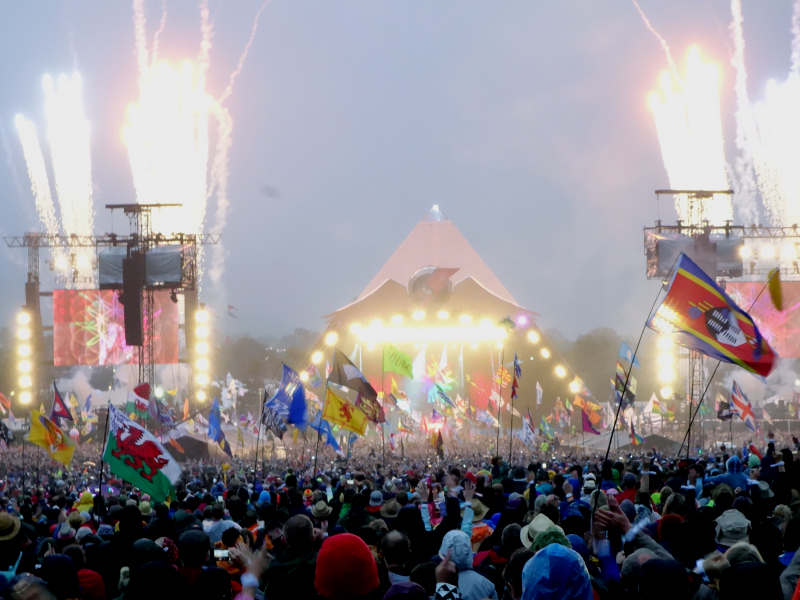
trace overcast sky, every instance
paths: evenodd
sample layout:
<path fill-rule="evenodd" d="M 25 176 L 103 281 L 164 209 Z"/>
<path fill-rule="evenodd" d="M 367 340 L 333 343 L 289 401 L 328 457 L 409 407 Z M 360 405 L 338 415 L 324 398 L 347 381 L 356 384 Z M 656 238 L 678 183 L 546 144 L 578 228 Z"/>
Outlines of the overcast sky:
<path fill-rule="evenodd" d="M 630 2 L 413 0 L 274 0 L 265 10 L 249 57 L 228 104 L 234 121 L 230 168 L 230 214 L 223 234 L 229 254 L 224 282 L 229 302 L 239 308 L 239 319 L 222 318 L 214 325 L 230 334 L 284 334 L 296 327 L 322 329 L 321 316 L 353 300 L 432 205 L 439 204 L 520 304 L 540 314 L 540 326 L 558 328 L 570 338 L 602 325 L 627 333 L 638 331 L 659 285 L 645 280 L 641 229 L 657 218 L 653 190 L 668 184 L 647 99 L 666 63 L 664 53 Z M 138 95 L 131 5 L 125 1 L 5 2 L 0 7 L 0 129 L 4 154 L 0 167 L 0 235 L 18 234 L 39 227 L 13 117 L 21 111 L 44 131 L 42 75 L 81 71 L 91 135 L 97 233 L 111 230 L 104 204 L 136 201 L 122 131 L 126 108 Z M 733 73 L 730 67 L 729 4 L 723 0 L 641 1 L 642 8 L 667 40 L 682 71 L 690 44 L 720 65 L 727 160 L 733 161 Z M 744 23 L 750 98 L 761 99 L 769 78 L 785 79 L 789 67 L 791 2 L 744 1 Z M 208 90 L 217 97 L 240 56 L 261 1 L 211 1 L 214 34 Z M 175 63 L 198 55 L 199 17 L 196 2 L 167 0 L 167 19 L 160 56 Z M 25 252 L 0 249 L 0 322 L 7 323 L 24 300 Z M 151 37 L 160 16 L 160 1 L 148 2 Z M 277 198 L 264 195 L 265 185 L 280 190 Z M 674 219 L 674 211 L 662 207 L 662 219 Z M 119 215 L 114 230 L 127 231 Z"/>

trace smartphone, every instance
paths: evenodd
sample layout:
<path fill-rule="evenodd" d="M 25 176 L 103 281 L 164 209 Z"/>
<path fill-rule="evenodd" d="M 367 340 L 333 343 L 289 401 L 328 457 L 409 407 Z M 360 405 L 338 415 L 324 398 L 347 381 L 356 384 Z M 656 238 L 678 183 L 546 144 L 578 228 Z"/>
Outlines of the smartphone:
<path fill-rule="evenodd" d="M 229 550 L 227 549 L 215 549 L 214 552 L 214 556 L 215 560 L 229 560 Z"/>
<path fill-rule="evenodd" d="M 224 497 L 221 495 L 220 494 L 217 498 L 217 501 L 220 502 L 224 502 Z"/>

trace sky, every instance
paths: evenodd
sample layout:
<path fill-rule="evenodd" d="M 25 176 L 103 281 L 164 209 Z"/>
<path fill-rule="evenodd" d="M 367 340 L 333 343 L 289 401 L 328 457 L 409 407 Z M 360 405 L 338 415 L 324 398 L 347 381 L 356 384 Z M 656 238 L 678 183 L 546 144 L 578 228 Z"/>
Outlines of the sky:
<path fill-rule="evenodd" d="M 660 284 L 646 281 L 642 228 L 656 221 L 655 189 L 669 185 L 647 99 L 667 65 L 662 49 L 630 2 L 428 0 L 272 0 L 263 12 L 249 56 L 227 104 L 233 118 L 228 219 L 222 232 L 227 258 L 221 289 L 203 289 L 201 302 L 222 299 L 238 308 L 237 320 L 222 315 L 213 325 L 222 334 L 283 335 L 298 327 L 322 331 L 322 316 L 354 300 L 432 205 L 439 204 L 519 303 L 538 314 L 541 328 L 555 328 L 571 339 L 596 327 L 611 327 L 625 334 L 638 333 Z M 132 6 L 124 1 L 3 2 L 0 12 L 0 138 L 4 150 L 0 168 L 0 236 L 16 235 L 39 228 L 14 117 L 19 112 L 36 122 L 44 146 L 43 74 L 81 73 L 89 122 L 97 233 L 128 231 L 120 214 L 112 221 L 104 205 L 136 201 L 130 166 L 121 133 L 127 106 L 138 98 Z M 735 158 L 729 2 L 714 0 L 640 0 L 643 10 L 668 42 L 681 71 L 691 44 L 721 68 L 723 122 L 728 162 Z M 744 0 L 744 28 L 750 97 L 759 101 L 770 78 L 784 79 L 789 69 L 791 2 Z M 261 1 L 210 2 L 214 34 L 207 90 L 219 96 L 245 45 Z M 175 64 L 198 55 L 200 20 L 196 2 L 166 1 L 167 19 L 160 46 L 160 57 Z M 24 299 L 25 252 L 3 246 L 0 255 L 0 323 L 9 324 Z M 161 2 L 147 3 L 151 38 L 159 23 Z M 675 220 L 674 209 L 661 204 L 662 220 Z"/>

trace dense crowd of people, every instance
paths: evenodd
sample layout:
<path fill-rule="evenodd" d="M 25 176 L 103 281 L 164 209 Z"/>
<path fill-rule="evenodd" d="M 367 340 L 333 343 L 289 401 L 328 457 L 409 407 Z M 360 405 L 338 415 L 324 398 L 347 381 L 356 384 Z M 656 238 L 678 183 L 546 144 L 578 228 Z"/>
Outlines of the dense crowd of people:
<path fill-rule="evenodd" d="M 80 446 L 70 467 L 44 460 L 28 447 L 23 468 L 20 446 L 10 446 L 0 466 L 0 596 L 21 600 L 204 599 L 464 599 L 543 600 L 594 599 L 800 599 L 800 464 L 795 447 L 722 447 L 692 458 L 661 455 L 654 449 L 605 459 L 576 449 L 517 447 L 509 460 L 481 450 L 480 444 L 451 444 L 444 459 L 424 441 L 408 441 L 399 452 L 381 448 L 379 442 L 364 440 L 349 459 L 336 458 L 308 445 L 280 460 L 198 460 L 186 462 L 172 498 L 160 502 L 106 471 L 98 489 L 100 447 Z"/>

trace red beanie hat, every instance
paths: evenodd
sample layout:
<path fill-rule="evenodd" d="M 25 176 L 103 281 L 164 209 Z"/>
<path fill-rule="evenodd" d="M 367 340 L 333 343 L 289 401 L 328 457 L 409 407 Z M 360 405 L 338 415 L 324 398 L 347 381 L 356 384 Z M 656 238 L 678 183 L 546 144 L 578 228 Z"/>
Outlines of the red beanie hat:
<path fill-rule="evenodd" d="M 352 534 L 344 533 L 325 538 L 317 558 L 315 577 L 315 590 L 323 597 L 332 600 L 360 597 L 370 593 L 379 586 L 378 570 L 371 551 L 362 539 Z"/>

